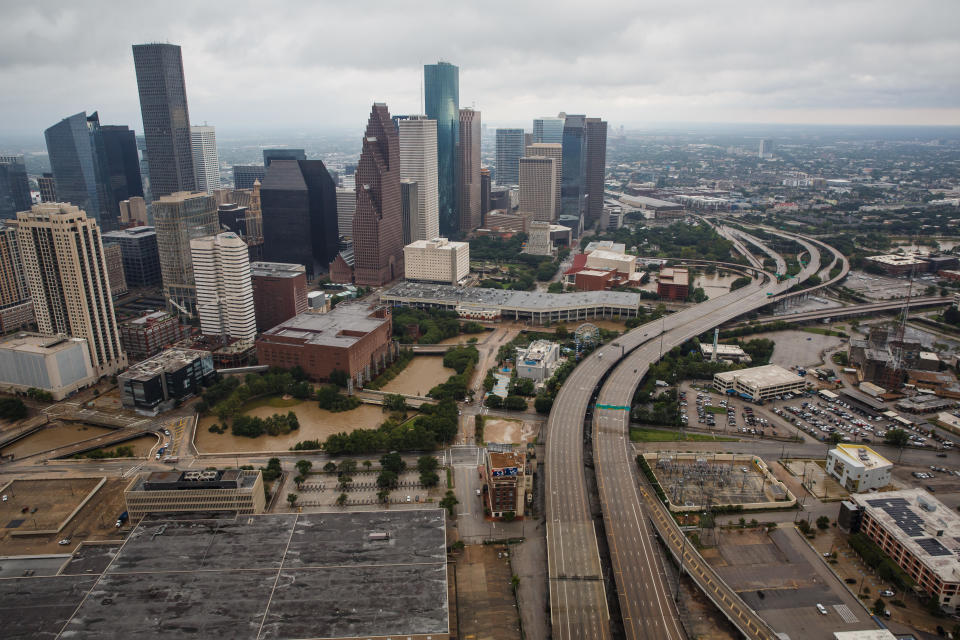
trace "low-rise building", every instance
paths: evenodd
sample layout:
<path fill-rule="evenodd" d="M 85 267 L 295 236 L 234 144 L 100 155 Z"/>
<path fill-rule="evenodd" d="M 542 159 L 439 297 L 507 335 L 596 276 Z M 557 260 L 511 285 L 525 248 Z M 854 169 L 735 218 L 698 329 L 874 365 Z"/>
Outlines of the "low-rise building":
<path fill-rule="evenodd" d="M 868 262 L 881 269 L 886 273 L 892 275 L 896 275 L 914 272 L 918 273 L 927 271 L 927 262 L 914 256 L 910 255 L 889 254 L 865 257 Z"/>
<path fill-rule="evenodd" d="M 265 495 L 261 470 L 248 470 L 228 469 L 224 470 L 196 470 L 146 473 L 138 475 L 128 486 L 124 492 L 127 510 L 131 523 L 136 523 L 148 514 L 167 514 L 197 512 L 233 512 L 239 515 L 263 514 L 265 507 Z"/>
<path fill-rule="evenodd" d="M 55 400 L 61 400 L 77 390 L 93 384 L 98 379 L 91 363 L 85 339 L 60 335 L 53 336 L 30 333 L 18 333 L 7 337 L 0 344 L 0 389 L 7 392 L 24 392 L 33 387 L 49 392 Z"/>
<path fill-rule="evenodd" d="M 120 323 L 119 327 L 121 343 L 130 360 L 141 360 L 154 355 L 182 340 L 188 334 L 187 329 L 180 324 L 178 317 L 166 311 L 158 311 Z"/>
<path fill-rule="evenodd" d="M 531 379 L 537 382 L 544 382 L 550 378 L 559 361 L 560 349 L 557 343 L 544 340 L 535 340 L 526 348 L 517 348 L 516 367 L 518 377 Z"/>
<path fill-rule="evenodd" d="M 525 452 L 494 452 L 488 451 L 485 468 L 486 492 L 485 501 L 492 517 L 502 519 L 507 513 L 521 517 L 524 513 L 524 504 L 526 489 L 526 463 Z"/>
<path fill-rule="evenodd" d="M 671 267 L 664 267 L 659 272 L 657 292 L 661 299 L 679 301 L 685 301 L 689 293 L 689 274 L 687 269 Z"/>
<path fill-rule="evenodd" d="M 598 249 L 586 254 L 586 267 L 593 269 L 612 269 L 626 275 L 632 274 L 636 269 L 636 256 L 630 255 L 623 252 L 615 252 L 610 250 Z"/>
<path fill-rule="evenodd" d="M 469 244 L 465 242 L 452 242 L 445 238 L 440 237 L 427 240 L 418 240 L 404 246 L 404 262 L 405 278 L 412 281 L 433 282 L 455 285 L 466 279 L 469 274 Z"/>
<path fill-rule="evenodd" d="M 883 550 L 914 582 L 917 590 L 936 598 L 943 609 L 949 613 L 956 612 L 960 601 L 960 559 L 955 551 L 960 543 L 960 516 L 927 492 L 920 489 L 907 489 L 876 494 L 854 494 L 849 497 L 861 510 L 860 530 Z"/>
<path fill-rule="evenodd" d="M 827 453 L 826 471 L 835 478 L 846 489 L 851 492 L 863 492 L 883 488 L 889 485 L 894 464 L 867 446 L 849 444 L 839 444 Z"/>
<path fill-rule="evenodd" d="M 701 356 L 706 360 L 715 360 L 739 363 L 751 363 L 751 358 L 739 345 L 723 344 L 717 344 L 715 348 L 712 343 L 700 343 Z"/>
<path fill-rule="evenodd" d="M 172 348 L 132 366 L 117 377 L 123 406 L 142 414 L 153 416 L 174 406 L 178 402 L 200 392 L 203 385 L 211 382 L 215 374 L 212 355 L 207 351 Z"/>
<path fill-rule="evenodd" d="M 713 386 L 720 393 L 736 394 L 755 400 L 766 400 L 785 393 L 795 393 L 802 392 L 806 386 L 805 380 L 794 373 L 776 365 L 766 365 L 752 368 L 716 373 L 714 377 Z"/>

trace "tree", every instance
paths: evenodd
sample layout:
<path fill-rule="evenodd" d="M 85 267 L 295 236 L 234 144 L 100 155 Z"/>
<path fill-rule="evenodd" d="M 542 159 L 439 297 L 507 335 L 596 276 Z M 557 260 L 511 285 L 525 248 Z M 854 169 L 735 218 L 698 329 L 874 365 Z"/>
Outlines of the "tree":
<path fill-rule="evenodd" d="M 297 501 L 299 496 L 295 493 L 288 493 L 286 499 L 290 506 L 292 508 Z"/>
<path fill-rule="evenodd" d="M 800 520 L 797 524 L 798 529 L 805 535 L 809 534 L 812 529 L 807 520 Z"/>
<path fill-rule="evenodd" d="M 514 395 L 510 395 L 504 400 L 503 405 L 505 409 L 522 411 L 527 409 L 527 401 L 522 396 Z"/>
<path fill-rule="evenodd" d="M 873 604 L 871 609 L 874 615 L 882 616 L 885 610 L 885 604 L 881 598 L 877 598 Z"/>
<path fill-rule="evenodd" d="M 909 443 L 909 436 L 905 430 L 897 428 L 892 428 L 887 431 L 884 437 L 884 442 L 889 445 L 897 447 L 902 449 L 904 447 Z"/>
<path fill-rule="evenodd" d="M 407 465 L 399 453 L 394 451 L 384 455 L 380 459 L 381 467 L 385 470 L 389 470 L 398 476 L 405 471 Z"/>
<path fill-rule="evenodd" d="M 373 463 L 369 460 L 364 460 L 362 464 L 363 464 L 364 468 L 369 471 Z"/>
<path fill-rule="evenodd" d="M 484 403 L 486 407 L 498 409 L 503 407 L 503 400 L 500 396 L 491 394 L 485 399 Z"/>
<path fill-rule="evenodd" d="M 444 498 L 440 500 L 440 506 L 447 509 L 451 519 L 455 518 L 455 513 L 454 508 L 459 502 L 456 497 L 454 492 L 449 489 L 446 493 Z"/>
<path fill-rule="evenodd" d="M 337 466 L 333 461 L 329 461 L 324 465 L 323 470 L 328 473 L 332 473 L 336 471 L 337 470 Z"/>
<path fill-rule="evenodd" d="M 350 459 L 345 459 L 339 464 L 338 469 L 340 473 L 345 475 L 349 475 L 355 472 L 357 468 L 357 464 L 356 460 Z"/>
<path fill-rule="evenodd" d="M 377 494 L 377 498 L 379 502 L 387 502 L 389 497 L 390 492 L 389 489 L 381 489 Z"/>
<path fill-rule="evenodd" d="M 21 398 L 8 397 L 0 398 L 0 418 L 8 420 L 19 420 L 27 417 L 27 409 Z"/>
<path fill-rule="evenodd" d="M 400 394 L 388 394 L 384 397 L 383 404 L 384 407 L 391 411 L 397 411 L 401 412 L 405 411 L 407 407 L 404 396 Z"/>
<path fill-rule="evenodd" d="M 843 438 L 842 434 L 838 432 L 831 432 L 828 437 L 828 441 L 832 444 L 836 445 L 842 442 Z"/>
<path fill-rule="evenodd" d="M 548 286 L 547 291 L 554 294 L 563 293 L 563 284 L 558 281 L 556 282 L 551 282 Z"/>
<path fill-rule="evenodd" d="M 429 471 L 425 472 L 421 472 L 419 479 L 421 484 L 426 487 L 434 487 L 438 485 L 440 479 L 438 474 L 434 471 Z"/>
<path fill-rule="evenodd" d="M 436 471 L 439 467 L 439 462 L 434 456 L 430 455 L 419 456 L 417 463 L 417 469 L 421 474 Z"/>
<path fill-rule="evenodd" d="M 346 372 L 339 369 L 334 369 L 330 372 L 329 379 L 330 382 L 342 388 L 346 388 L 349 380 L 349 376 Z"/>
<path fill-rule="evenodd" d="M 528 378 L 521 378 L 517 377 L 512 384 L 511 393 L 512 394 L 523 396 L 533 396 L 535 393 L 535 385 L 533 380 Z"/>
<path fill-rule="evenodd" d="M 817 518 L 816 523 L 817 528 L 821 530 L 825 530 L 829 528 L 830 521 L 829 517 L 824 515 Z"/>
<path fill-rule="evenodd" d="M 301 459 L 295 463 L 295 466 L 299 472 L 301 476 L 306 476 L 312 468 L 312 462 L 307 460 Z"/>
<path fill-rule="evenodd" d="M 346 503 L 348 499 L 348 497 L 346 493 L 341 493 L 336 500 L 336 505 L 341 507 L 345 506 Z"/>
<path fill-rule="evenodd" d="M 398 485 L 398 474 L 393 471 L 384 468 L 378 475 L 376 482 L 377 487 L 381 489 L 395 489 Z"/>
<path fill-rule="evenodd" d="M 553 402 L 553 398 L 547 395 L 537 395 L 534 401 L 534 407 L 537 413 L 544 414 L 549 414 L 552 408 Z"/>
<path fill-rule="evenodd" d="M 294 481 L 296 485 L 298 490 L 301 489 L 302 485 L 306 478 L 304 475 L 299 475 L 295 476 Z"/>

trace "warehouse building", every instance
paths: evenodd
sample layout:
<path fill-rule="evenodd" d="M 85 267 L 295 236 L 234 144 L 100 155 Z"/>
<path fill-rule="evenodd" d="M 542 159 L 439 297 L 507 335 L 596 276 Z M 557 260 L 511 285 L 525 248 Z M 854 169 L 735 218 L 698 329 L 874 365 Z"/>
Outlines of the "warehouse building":
<path fill-rule="evenodd" d="M 0 390 L 8 392 L 24 392 L 33 387 L 49 392 L 58 401 L 96 381 L 97 377 L 92 367 L 86 340 L 82 338 L 68 337 L 63 335 L 55 336 L 27 333 L 20 333 L 7 337 L 0 345 Z"/>
<path fill-rule="evenodd" d="M 890 484 L 893 463 L 882 456 L 869 447 L 851 444 L 838 444 L 836 448 L 829 451 L 827 455 L 826 468 L 827 473 L 833 476 L 846 489 L 851 492 L 864 492 L 884 488 Z"/>
<path fill-rule="evenodd" d="M 179 402 L 200 392 L 203 385 L 211 382 L 215 374 L 212 354 L 207 351 L 178 348 L 172 348 L 132 366 L 118 376 L 118 383 L 121 393 L 121 400 L 124 407 L 145 415 L 154 416 L 173 407 Z"/>
<path fill-rule="evenodd" d="M 126 488 L 124 494 L 128 513 L 132 523 L 136 523 L 149 513 L 165 514 L 199 512 L 228 512 L 244 515 L 263 513 L 265 506 L 265 496 L 261 471 L 232 469 L 224 470 L 209 469 L 165 472 L 151 472 L 138 475 Z"/>
<path fill-rule="evenodd" d="M 736 395 L 754 400 L 766 400 L 787 393 L 798 393 L 805 390 L 806 382 L 796 374 L 776 365 L 767 365 L 752 368 L 723 372 L 715 374 L 713 385 L 718 392 Z"/>

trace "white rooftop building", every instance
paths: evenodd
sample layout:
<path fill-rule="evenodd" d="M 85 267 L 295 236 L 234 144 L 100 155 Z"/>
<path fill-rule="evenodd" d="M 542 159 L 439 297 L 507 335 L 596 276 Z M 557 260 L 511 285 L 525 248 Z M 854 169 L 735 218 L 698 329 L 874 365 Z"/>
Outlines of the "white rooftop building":
<path fill-rule="evenodd" d="M 459 283 L 469 275 L 469 244 L 465 242 L 452 242 L 442 237 L 435 237 L 430 240 L 416 240 L 404 247 L 404 257 L 405 279 L 414 281 L 433 282 L 455 285 Z"/>
<path fill-rule="evenodd" d="M 200 318 L 202 334 L 210 336 L 225 336 L 242 340 L 253 340 L 256 336 L 256 323 L 253 291 L 247 245 L 233 231 L 211 236 L 193 238 L 190 242 L 197 296 L 197 307 Z"/>
<path fill-rule="evenodd" d="M 531 379 L 537 382 L 544 382 L 550 378 L 559 361 L 559 347 L 557 343 L 544 340 L 535 340 L 526 349 L 518 348 L 517 353 L 516 369 L 518 377 Z"/>
<path fill-rule="evenodd" d="M 723 344 L 717 344 L 715 351 L 713 343 L 701 343 L 700 345 L 701 355 L 706 360 L 712 359 L 716 351 L 716 360 L 722 360 L 736 362 L 751 363 L 751 358 L 739 345 Z"/>
<path fill-rule="evenodd" d="M 893 464 L 888 460 L 869 447 L 852 444 L 841 444 L 827 453 L 826 471 L 838 480 L 841 485 L 850 492 L 864 492 L 885 487 L 890 483 Z"/>
<path fill-rule="evenodd" d="M 785 393 L 795 392 L 801 392 L 805 389 L 806 383 L 803 378 L 792 372 L 776 365 L 766 365 L 758 367 L 724 372 L 715 374 L 713 386 L 720 393 L 736 394 L 749 397 L 755 400 L 766 400 Z"/>

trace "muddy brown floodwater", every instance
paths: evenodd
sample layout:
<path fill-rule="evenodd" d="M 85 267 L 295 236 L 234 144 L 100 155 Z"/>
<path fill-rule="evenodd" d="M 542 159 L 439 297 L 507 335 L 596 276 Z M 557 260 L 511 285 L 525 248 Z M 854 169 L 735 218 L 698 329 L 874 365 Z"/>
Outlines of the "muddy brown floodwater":
<path fill-rule="evenodd" d="M 415 356 L 399 375 L 383 387 L 382 391 L 394 393 L 401 393 L 409 395 L 425 395 L 432 387 L 445 381 L 452 375 L 456 373 L 454 369 L 443 366 L 443 356 Z"/>
<path fill-rule="evenodd" d="M 114 431 L 111 429 L 78 423 L 53 423 L 51 426 L 36 432 L 0 450 L 0 454 L 5 455 L 13 454 L 16 459 L 96 437 Z"/>

